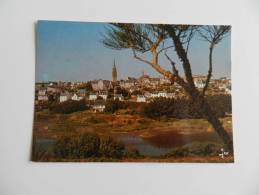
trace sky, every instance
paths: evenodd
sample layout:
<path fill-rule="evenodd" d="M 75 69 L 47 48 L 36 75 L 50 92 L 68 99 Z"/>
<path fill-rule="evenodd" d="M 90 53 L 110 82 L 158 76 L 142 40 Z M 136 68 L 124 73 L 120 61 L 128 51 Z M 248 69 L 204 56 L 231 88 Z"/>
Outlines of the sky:
<path fill-rule="evenodd" d="M 84 81 L 98 79 L 104 79 L 111 80 L 112 71 L 112 67 L 115 59 L 117 70 L 118 79 L 124 79 L 128 76 L 133 77 L 138 77 L 142 75 L 142 71 L 147 74 L 153 77 L 157 77 L 161 76 L 148 65 L 133 58 L 132 51 L 128 49 L 122 50 L 115 50 L 105 47 L 101 41 L 110 24 L 104 23 L 78 22 L 50 21 L 38 21 L 36 25 L 36 82 L 47 81 Z M 230 77 L 231 73 L 231 37 L 229 35 L 219 43 L 216 47 L 213 54 L 213 78 Z M 194 75 L 203 75 L 207 73 L 208 69 L 209 44 L 199 38 L 194 38 L 191 43 L 188 54 Z M 158 61 L 163 68 L 170 70 L 171 68 L 170 64 L 163 54 L 162 54 Z M 168 53 L 175 62 L 177 67 L 182 75 L 181 64 L 173 50 Z M 151 59 L 148 54 L 142 54 L 142 58 Z"/>

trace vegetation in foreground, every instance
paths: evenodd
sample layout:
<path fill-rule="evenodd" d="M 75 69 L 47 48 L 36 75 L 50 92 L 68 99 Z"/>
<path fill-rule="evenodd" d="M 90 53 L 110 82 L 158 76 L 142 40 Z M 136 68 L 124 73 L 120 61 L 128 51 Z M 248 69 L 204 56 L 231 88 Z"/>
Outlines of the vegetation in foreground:
<path fill-rule="evenodd" d="M 49 161 L 50 159 L 56 161 L 72 160 L 77 160 L 79 161 L 83 159 L 99 159 L 99 161 L 116 161 L 125 157 L 132 157 L 136 158 L 140 156 L 138 152 L 139 151 L 126 149 L 124 144 L 115 140 L 111 137 L 106 137 L 102 138 L 94 133 L 86 133 L 79 135 L 75 136 L 67 135 L 62 137 L 55 141 L 52 147 L 44 148 L 34 142 L 32 157 L 32 161 Z"/>
<path fill-rule="evenodd" d="M 92 133 L 85 133 L 77 136 L 65 136 L 60 138 L 54 143 L 52 147 L 45 148 L 39 145 L 34 144 L 32 156 L 32 161 L 71 161 L 75 162 L 92 161 L 108 162 L 125 161 L 133 161 L 140 162 L 144 160 L 148 161 L 152 160 L 160 162 L 170 162 L 169 159 L 173 162 L 177 160 L 184 161 L 184 159 L 190 159 L 187 161 L 194 162 L 198 162 L 202 159 L 206 159 L 204 162 L 214 161 L 213 162 L 233 162 L 233 156 L 228 156 L 225 160 L 220 158 L 218 154 L 219 154 L 220 150 L 225 146 L 221 144 L 206 142 L 208 143 L 203 143 L 195 142 L 179 147 L 174 148 L 173 150 L 165 155 L 156 156 L 156 157 L 140 155 L 138 151 L 127 148 L 125 146 L 123 143 L 117 141 L 110 137 L 106 137 L 102 138 L 96 134 Z"/>

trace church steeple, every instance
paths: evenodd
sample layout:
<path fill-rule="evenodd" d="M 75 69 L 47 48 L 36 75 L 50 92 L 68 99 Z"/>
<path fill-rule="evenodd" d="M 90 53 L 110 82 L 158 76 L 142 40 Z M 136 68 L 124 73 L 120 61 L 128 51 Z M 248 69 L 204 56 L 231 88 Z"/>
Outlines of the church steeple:
<path fill-rule="evenodd" d="M 115 82 L 117 81 L 117 72 L 116 67 L 115 60 L 114 58 L 114 62 L 112 70 L 112 81 Z"/>

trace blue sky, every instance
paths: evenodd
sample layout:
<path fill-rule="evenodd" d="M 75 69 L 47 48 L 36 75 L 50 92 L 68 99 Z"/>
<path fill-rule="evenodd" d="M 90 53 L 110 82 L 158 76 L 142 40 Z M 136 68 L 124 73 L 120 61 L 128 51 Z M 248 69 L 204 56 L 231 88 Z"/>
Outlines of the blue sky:
<path fill-rule="evenodd" d="M 104 47 L 101 41 L 104 33 L 109 24 L 105 23 L 46 21 L 38 21 L 36 27 L 36 82 L 43 81 L 83 81 L 97 79 L 106 79 L 111 80 L 111 71 L 114 58 L 116 62 L 118 78 L 121 79 L 131 76 L 136 77 L 140 76 L 142 71 L 152 76 L 159 76 L 159 74 L 146 64 L 134 59 L 130 50 L 114 50 Z M 220 44 L 216 46 L 213 57 L 213 76 L 216 78 L 225 76 L 230 77 L 231 67 L 231 50 L 230 36 L 227 36 Z M 194 39 L 191 43 L 189 51 L 189 56 L 192 67 L 193 74 L 206 74 L 208 67 L 208 43 L 198 39 Z M 162 54 L 159 62 L 165 69 L 170 69 L 170 65 Z M 172 52 L 169 53 L 177 64 L 180 71 L 182 73 L 181 65 L 175 54 Z M 151 56 L 145 55 L 143 57 L 148 58 Z"/>

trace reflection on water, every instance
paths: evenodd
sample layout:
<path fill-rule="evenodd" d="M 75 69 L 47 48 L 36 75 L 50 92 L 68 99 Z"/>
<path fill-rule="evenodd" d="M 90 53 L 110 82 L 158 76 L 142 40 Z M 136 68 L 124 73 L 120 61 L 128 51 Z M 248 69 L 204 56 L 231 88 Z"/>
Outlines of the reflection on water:
<path fill-rule="evenodd" d="M 166 132 L 163 132 L 154 136 L 145 139 L 149 142 L 149 143 L 158 147 L 170 148 L 182 146 L 188 144 L 189 144 L 192 142 L 205 142 L 203 141 L 212 142 L 220 142 L 219 138 L 216 133 L 210 132 L 212 133 L 207 132 L 191 133 L 185 134 L 175 131 L 170 131 Z"/>
<path fill-rule="evenodd" d="M 160 147 L 156 146 L 140 137 L 136 136 L 128 135 L 122 135 L 118 137 L 120 141 L 121 141 L 127 146 L 125 147 L 130 147 L 135 149 L 138 150 L 141 155 L 152 156 L 159 156 L 168 153 L 173 148 Z"/>
<path fill-rule="evenodd" d="M 138 150 L 141 155 L 152 156 L 157 156 L 164 155 L 168 153 L 174 149 L 176 147 L 183 146 L 192 142 L 205 142 L 203 141 L 212 142 L 220 142 L 219 138 L 218 137 L 215 133 L 207 133 L 207 132 L 192 134 L 182 134 L 178 132 L 172 131 L 168 132 L 164 132 L 150 137 L 144 138 L 137 136 L 126 134 L 120 134 L 117 138 L 121 141 L 127 146 L 125 147 L 130 147 Z"/>

